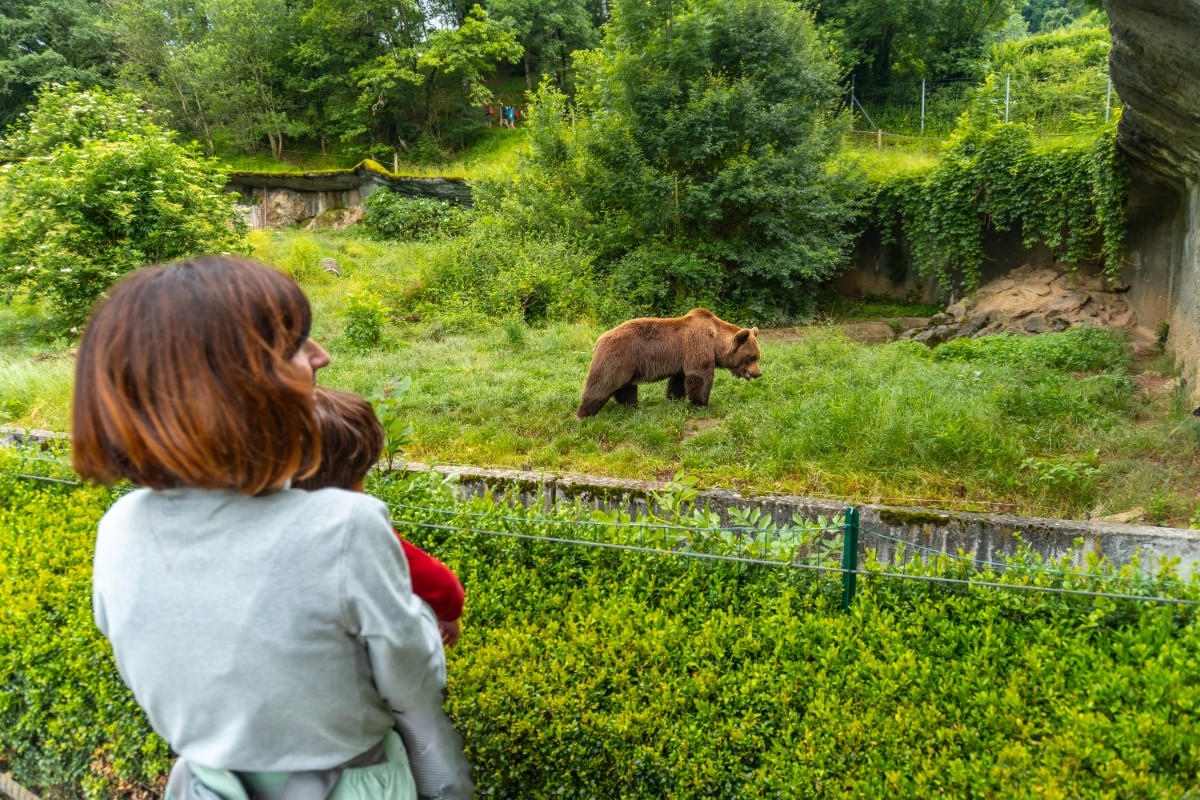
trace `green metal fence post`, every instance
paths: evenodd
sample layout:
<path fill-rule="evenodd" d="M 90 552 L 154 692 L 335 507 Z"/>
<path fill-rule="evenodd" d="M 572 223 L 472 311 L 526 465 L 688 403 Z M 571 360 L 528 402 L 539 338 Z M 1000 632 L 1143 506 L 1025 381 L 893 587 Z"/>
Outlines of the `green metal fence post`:
<path fill-rule="evenodd" d="M 846 508 L 845 517 L 842 567 L 843 571 L 843 596 L 842 605 L 844 610 L 848 609 L 855 595 L 858 559 L 859 510 L 855 507 Z"/>

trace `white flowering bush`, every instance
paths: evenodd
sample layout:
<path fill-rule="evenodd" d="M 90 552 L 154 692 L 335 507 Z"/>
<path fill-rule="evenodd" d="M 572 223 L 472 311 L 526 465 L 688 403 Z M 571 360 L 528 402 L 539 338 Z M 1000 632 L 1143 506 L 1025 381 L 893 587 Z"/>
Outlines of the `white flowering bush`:
<path fill-rule="evenodd" d="M 10 160 L 0 166 L 0 292 L 8 301 L 17 296 L 47 303 L 49 311 L 67 332 L 77 332 L 96 301 L 119 276 L 144 264 L 174 260 L 204 253 L 242 251 L 245 226 L 233 206 L 236 196 L 221 194 L 226 178 L 212 160 L 203 157 L 196 146 L 177 143 L 172 133 L 158 125 L 133 95 L 80 90 L 73 86 L 53 86 L 43 91 L 35 108 L 20 118 L 10 135 L 0 142 L 0 153 Z"/>

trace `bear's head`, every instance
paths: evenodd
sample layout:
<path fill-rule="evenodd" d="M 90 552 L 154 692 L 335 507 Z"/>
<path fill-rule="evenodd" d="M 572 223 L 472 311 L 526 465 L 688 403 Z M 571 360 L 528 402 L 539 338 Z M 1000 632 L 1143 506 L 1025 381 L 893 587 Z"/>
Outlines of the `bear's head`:
<path fill-rule="evenodd" d="M 756 337 L 759 328 L 755 327 L 751 329 L 741 329 L 734 335 L 732 350 L 721 365 L 729 370 L 734 377 L 748 380 L 758 378 L 762 375 L 758 363 L 761 356 Z"/>

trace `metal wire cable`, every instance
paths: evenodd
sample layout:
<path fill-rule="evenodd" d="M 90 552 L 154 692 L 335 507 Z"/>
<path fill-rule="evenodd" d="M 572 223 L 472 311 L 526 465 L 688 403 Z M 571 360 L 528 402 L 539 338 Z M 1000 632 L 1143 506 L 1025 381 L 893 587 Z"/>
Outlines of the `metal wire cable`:
<path fill-rule="evenodd" d="M 394 527 L 408 526 L 456 532 L 467 532 L 554 543 L 733 562 L 795 568 L 819 572 L 852 573 L 865 578 L 878 577 L 985 588 L 1006 589 L 1119 600 L 1131 600 L 1191 606 L 1200 605 L 1200 600 L 1071 589 L 1060 587 L 1005 583 L 869 570 L 852 570 L 841 567 L 828 567 L 793 561 L 759 559 L 686 550 L 669 550 L 642 546 L 564 538 L 416 521 L 391 520 Z M 608 527 L 644 527 L 694 532 L 719 531 L 724 529 L 700 529 L 645 523 L 606 523 L 586 521 L 592 524 Z M 20 473 L 0 472 L 4 476 L 64 485 L 83 486 L 80 482 L 57 478 Z M 1033 574 L 1055 574 L 1066 577 L 1112 580 L 1122 580 L 1121 576 L 1095 576 L 1079 573 L 1031 569 Z M 455 515 L 488 516 L 470 512 L 460 512 L 399 504 L 388 504 L 396 507 Z M 490 518 L 533 524 L 553 522 L 570 524 L 574 521 L 507 517 Z M 918 547 L 924 546 L 865 531 L 869 534 Z M 953 558 L 961 558 L 941 551 L 925 548 L 935 553 Z M 819 532 L 837 531 L 841 528 L 822 528 L 813 530 Z M 1007 565 L 998 565 L 1008 569 L 1020 569 Z M 119 491 L 122 495 L 130 490 Z"/>
<path fill-rule="evenodd" d="M 1151 582 L 1166 585 L 1185 586 L 1183 581 L 1136 576 L 1102 575 L 1082 573 L 1059 570 L 1027 567 L 954 554 L 939 549 L 878 533 L 865 529 L 860 529 L 860 533 L 908 546 L 916 549 L 968 563 L 976 564 L 1004 570 L 1025 570 L 1045 574 L 1087 579 L 1144 582 Z"/>
<path fill-rule="evenodd" d="M 856 575 L 862 578 L 887 578 L 957 585 L 978 588 L 1012 589 L 1016 590 L 1120 600 L 1130 600 L 1192 606 L 1200 606 L 1200 600 L 1070 589 L 1060 587 L 1005 583 L 869 570 L 853 570 L 842 567 L 830 567 L 793 562 L 749 558 L 682 550 L 667 550 L 634 545 L 571 539 L 432 523 L 392 520 L 395 527 L 409 526 L 456 532 L 466 532 L 562 544 L 631 551 L 660 555 L 670 555 L 802 569 L 814 571 Z"/>
<path fill-rule="evenodd" d="M 847 571 L 840 567 L 830 567 L 778 560 L 756 559 L 739 556 L 705 553 L 686 550 L 670 550 L 634 545 L 573 539 L 500 531 L 478 528 L 392 520 L 393 527 L 413 526 L 460 533 L 464 532 L 499 536 L 503 537 L 589 547 L 638 552 L 657 555 L 668 555 L 771 566 L 790 567 L 815 571 L 843 573 Z"/>

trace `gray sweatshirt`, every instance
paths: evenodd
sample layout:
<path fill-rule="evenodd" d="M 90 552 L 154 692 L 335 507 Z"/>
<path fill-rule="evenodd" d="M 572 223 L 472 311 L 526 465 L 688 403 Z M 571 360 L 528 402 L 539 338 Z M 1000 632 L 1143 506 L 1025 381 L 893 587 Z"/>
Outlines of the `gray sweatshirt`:
<path fill-rule="evenodd" d="M 412 594 L 408 566 L 383 503 L 362 494 L 333 489 L 310 492 L 289 489 L 254 498 L 224 490 L 137 490 L 116 502 L 100 522 L 94 562 L 93 602 L 96 624 L 111 642 L 119 670 L 156 731 L 186 760 L 213 768 L 241 771 L 294 771 L 330 768 L 377 745 L 394 723 L 392 711 L 432 713 L 441 707 L 446 665 L 435 619 L 427 606 Z"/>

